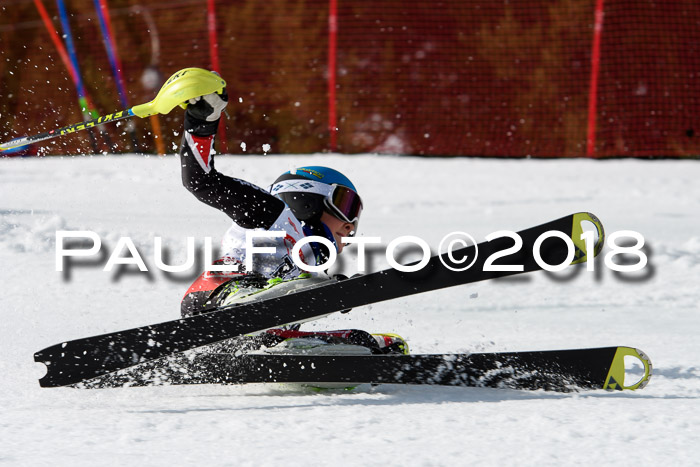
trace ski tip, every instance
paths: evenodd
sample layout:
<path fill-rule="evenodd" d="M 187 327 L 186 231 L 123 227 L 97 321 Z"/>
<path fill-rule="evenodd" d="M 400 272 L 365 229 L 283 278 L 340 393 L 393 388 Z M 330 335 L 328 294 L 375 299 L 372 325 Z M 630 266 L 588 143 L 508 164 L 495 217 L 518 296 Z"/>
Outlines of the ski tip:
<path fill-rule="evenodd" d="M 644 388 L 648 383 L 652 375 L 652 364 L 648 356 L 642 351 L 638 349 L 629 347 L 618 347 L 611 363 L 610 368 L 603 385 L 603 389 L 616 390 L 634 390 Z M 636 367 L 634 370 L 626 368 L 626 360 L 628 363 L 628 367 Z M 638 367 L 641 363 L 641 375 Z"/>
<path fill-rule="evenodd" d="M 605 241 L 605 232 L 602 223 L 595 214 L 588 212 L 581 212 L 572 215 L 572 223 L 571 238 L 574 243 L 575 249 L 575 260 L 570 264 L 576 264 L 585 262 L 589 260 L 589 256 L 596 257 L 603 249 Z M 592 252 L 588 251 L 587 243 L 582 236 L 586 230 L 590 230 L 590 224 L 595 228 L 595 241 L 593 245 Z"/>

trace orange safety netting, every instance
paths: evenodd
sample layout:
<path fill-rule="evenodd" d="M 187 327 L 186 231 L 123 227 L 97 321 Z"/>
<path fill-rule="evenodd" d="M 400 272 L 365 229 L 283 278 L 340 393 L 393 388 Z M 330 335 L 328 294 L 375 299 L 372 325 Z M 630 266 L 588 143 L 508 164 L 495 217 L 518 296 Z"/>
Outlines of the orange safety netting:
<path fill-rule="evenodd" d="M 638 1 L 620 0 L 553 0 L 509 1 L 457 0 L 428 2 L 337 0 L 336 70 L 329 70 L 329 0 L 219 0 L 215 2 L 220 63 L 230 96 L 226 134 L 229 153 L 261 153 L 265 144 L 275 153 L 306 153 L 330 150 L 328 78 L 336 73 L 337 151 L 446 155 L 558 157 L 563 156 L 695 156 L 700 154 L 700 4 L 695 0 Z M 31 0 L 7 0 L 0 7 L 0 140 L 41 132 L 82 120 L 76 90 Z M 165 77 L 186 66 L 211 67 L 206 0 L 161 1 L 109 0 L 109 6 L 131 106 L 151 100 Z M 85 85 L 100 114 L 121 110 L 92 0 L 66 1 Z M 75 134 L 44 144 L 45 153 L 94 152 L 87 135 Z M 174 153 L 182 133 L 182 111 L 159 117 L 167 150 Z M 123 125 L 107 127 L 112 145 L 96 134 L 99 150 L 132 151 Z M 140 151 L 154 152 L 152 121 L 135 119 Z M 593 55 L 596 2 L 602 9 L 599 56 Z M 597 86 L 591 90 L 592 60 L 599 59 Z M 61 34 L 54 1 L 46 3 L 56 29 Z M 593 139 L 586 139 L 593 120 Z M 588 111 L 593 96 L 593 115 Z"/>

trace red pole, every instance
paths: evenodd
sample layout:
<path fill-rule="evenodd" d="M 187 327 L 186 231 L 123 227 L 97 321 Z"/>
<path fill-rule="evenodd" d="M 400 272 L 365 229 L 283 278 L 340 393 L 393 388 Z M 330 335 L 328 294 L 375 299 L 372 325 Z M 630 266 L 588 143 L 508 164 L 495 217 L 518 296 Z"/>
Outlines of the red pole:
<path fill-rule="evenodd" d="M 588 119 L 587 142 L 587 150 L 586 155 L 589 157 L 595 157 L 596 129 L 597 103 L 598 93 L 598 86 L 600 62 L 600 46 L 603 27 L 604 11 L 604 0 L 597 0 L 595 8 L 594 28 L 591 61 L 591 74 L 589 96 Z"/>
<path fill-rule="evenodd" d="M 221 73 L 218 50 L 218 45 L 216 29 L 216 23 L 215 0 L 207 0 L 207 16 L 208 34 L 210 49 L 211 70 Z M 220 118 L 218 132 L 220 136 L 219 143 L 220 152 L 224 153 L 228 153 L 225 126 L 225 118 Z"/>
<path fill-rule="evenodd" d="M 210 57 L 212 70 L 220 74 L 220 66 L 218 52 L 218 44 L 216 32 L 215 0 L 207 0 L 207 13 L 208 35 L 210 47 Z"/>
<path fill-rule="evenodd" d="M 337 152 L 337 132 L 336 87 L 337 29 L 337 0 L 330 0 L 329 11 L 329 37 L 328 60 L 328 107 L 329 117 L 330 151 Z"/>
<path fill-rule="evenodd" d="M 35 5 L 41 17 L 47 31 L 56 48 L 57 51 L 62 61 L 66 67 L 73 81 L 77 85 L 78 81 L 77 72 L 74 68 L 69 58 L 66 50 L 54 27 L 54 26 L 41 0 L 34 0 Z M 90 102 L 89 107 L 94 108 Z"/>

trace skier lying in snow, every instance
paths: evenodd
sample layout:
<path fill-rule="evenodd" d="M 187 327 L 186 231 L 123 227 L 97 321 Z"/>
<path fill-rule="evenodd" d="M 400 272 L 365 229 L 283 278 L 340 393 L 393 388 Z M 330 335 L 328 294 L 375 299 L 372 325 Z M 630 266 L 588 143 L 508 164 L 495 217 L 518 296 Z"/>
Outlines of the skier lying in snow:
<path fill-rule="evenodd" d="M 227 104 L 228 98 L 225 88 L 221 94 L 214 93 L 190 100 L 185 111 L 184 132 L 180 154 L 183 185 L 201 201 L 226 213 L 234 222 L 223 238 L 224 255 L 213 264 L 238 265 L 238 272 L 204 272 L 190 287 L 181 303 L 181 312 L 184 318 L 220 306 L 233 304 L 259 297 L 275 295 L 286 286 L 311 285 L 322 280 L 333 280 L 325 274 L 309 274 L 299 268 L 290 257 L 295 243 L 306 236 L 318 236 L 328 239 L 339 254 L 343 249 L 342 237 L 349 237 L 355 234 L 362 209 L 362 201 L 351 181 L 341 173 L 329 168 L 316 166 L 304 167 L 282 174 L 267 191 L 248 182 L 221 174 L 214 167 L 213 144 L 221 113 Z M 299 331 L 297 326 L 267 331 L 266 335 L 279 342 L 284 340 L 311 336 L 335 343 L 346 343 L 368 347 L 375 353 L 401 352 L 407 354 L 407 345 L 397 336 L 388 334 L 372 336 L 365 332 L 354 330 L 307 333 Z M 253 255 L 252 270 L 244 270 L 246 232 L 252 229 L 284 232 L 286 237 L 266 238 L 264 246 L 275 246 L 275 253 Z M 308 243 L 301 248 L 300 257 L 304 263 L 313 266 L 326 263 L 329 252 L 323 243 Z M 262 246 L 259 238 L 255 246 Z"/>

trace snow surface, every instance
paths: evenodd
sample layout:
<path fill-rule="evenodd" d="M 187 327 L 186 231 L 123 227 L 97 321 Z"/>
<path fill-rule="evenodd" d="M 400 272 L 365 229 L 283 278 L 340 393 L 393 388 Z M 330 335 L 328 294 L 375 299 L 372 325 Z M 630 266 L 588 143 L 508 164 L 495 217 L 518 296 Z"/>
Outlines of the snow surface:
<path fill-rule="evenodd" d="M 68 275 L 55 271 L 55 230 L 93 230 L 101 236 L 109 255 L 121 236 L 131 236 L 147 264 L 153 265 L 153 236 L 162 236 L 175 262 L 184 260 L 185 238 L 212 236 L 217 244 L 229 224 L 226 216 L 199 203 L 181 185 L 177 158 L 131 156 L 0 159 L 0 394 L 0 464 L 5 465 L 425 465 L 698 465 L 700 450 L 700 304 L 700 163 L 696 161 L 642 161 L 425 159 L 378 156 L 223 157 L 216 161 L 220 171 L 266 186 L 282 171 L 301 164 L 331 165 L 351 176 L 367 203 L 360 226 L 361 235 L 381 236 L 385 243 L 401 235 L 417 235 L 436 247 L 446 233 L 463 229 L 478 239 L 500 229 L 518 230 L 580 210 L 597 213 L 608 231 L 636 230 L 646 238 L 649 264 L 642 274 L 615 274 L 598 262 L 594 274 L 579 266 L 556 275 L 542 273 L 425 294 L 367 307 L 305 325 L 305 329 L 355 328 L 402 333 L 415 353 L 549 349 L 625 345 L 644 349 L 654 362 L 654 377 L 642 391 L 565 394 L 491 389 L 381 386 L 348 392 L 315 393 L 263 385 L 129 388 L 105 390 L 41 389 L 37 382 L 45 368 L 33 362 L 33 352 L 58 342 L 178 318 L 180 299 L 198 270 L 174 278 L 154 269 L 150 272 L 105 273 L 97 263 L 71 268 Z M 356 261 L 346 258 L 344 269 L 352 273 Z M 374 255 L 374 268 L 385 266 L 383 257 Z"/>

